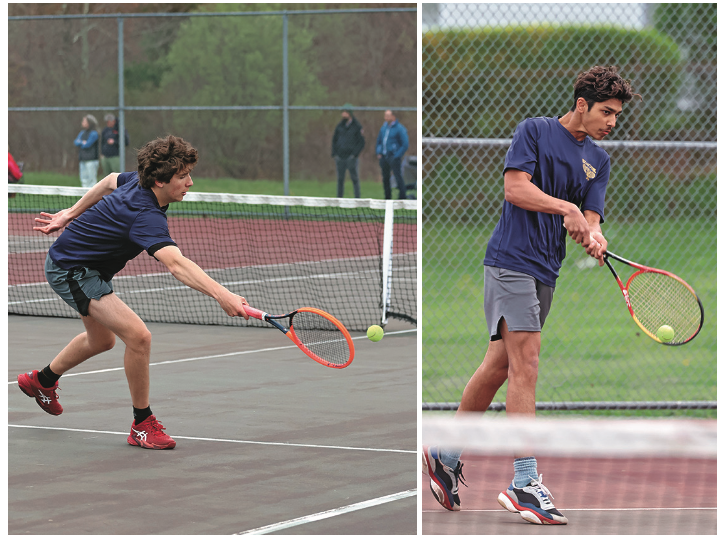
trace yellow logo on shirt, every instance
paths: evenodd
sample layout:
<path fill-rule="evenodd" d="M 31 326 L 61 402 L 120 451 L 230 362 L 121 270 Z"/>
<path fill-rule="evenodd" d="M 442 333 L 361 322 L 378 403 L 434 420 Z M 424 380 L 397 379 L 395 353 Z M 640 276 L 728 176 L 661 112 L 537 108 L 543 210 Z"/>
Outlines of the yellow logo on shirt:
<path fill-rule="evenodd" d="M 596 170 L 593 166 L 588 163 L 583 159 L 582 158 L 583 167 L 587 180 L 590 180 L 596 177 Z"/>

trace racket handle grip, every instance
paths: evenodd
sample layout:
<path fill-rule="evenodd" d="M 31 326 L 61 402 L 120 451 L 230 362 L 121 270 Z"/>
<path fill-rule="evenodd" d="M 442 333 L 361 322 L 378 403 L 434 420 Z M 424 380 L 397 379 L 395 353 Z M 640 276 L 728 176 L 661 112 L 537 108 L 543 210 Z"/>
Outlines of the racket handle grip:
<path fill-rule="evenodd" d="M 266 312 L 259 310 L 248 305 L 247 304 L 244 308 L 249 317 L 252 317 L 259 320 L 264 320 L 265 316 L 267 315 Z"/>

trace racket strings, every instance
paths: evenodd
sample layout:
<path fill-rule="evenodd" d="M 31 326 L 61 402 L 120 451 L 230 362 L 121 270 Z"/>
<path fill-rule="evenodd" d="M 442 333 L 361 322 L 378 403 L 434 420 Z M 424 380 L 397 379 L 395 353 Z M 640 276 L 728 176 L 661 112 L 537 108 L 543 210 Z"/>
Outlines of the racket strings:
<path fill-rule="evenodd" d="M 335 324 L 325 317 L 317 313 L 305 311 L 298 311 L 292 321 L 292 327 L 296 335 L 304 346 L 314 354 L 334 365 L 343 366 L 350 360 L 350 351 L 349 344 L 345 335 Z"/>
<path fill-rule="evenodd" d="M 635 276 L 629 284 L 628 292 L 635 316 L 640 323 L 652 334 L 657 335 L 658 329 L 664 325 L 669 325 L 674 331 L 674 338 L 666 344 L 680 344 L 691 338 L 699 329 L 702 318 L 700 307 L 695 295 L 684 283 L 673 277 L 659 273 L 644 272 Z"/>

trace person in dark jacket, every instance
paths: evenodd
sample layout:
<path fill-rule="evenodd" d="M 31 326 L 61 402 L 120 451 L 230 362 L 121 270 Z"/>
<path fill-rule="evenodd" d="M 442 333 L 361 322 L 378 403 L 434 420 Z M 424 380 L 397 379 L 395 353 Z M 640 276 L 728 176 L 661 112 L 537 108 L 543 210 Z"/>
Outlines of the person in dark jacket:
<path fill-rule="evenodd" d="M 112 173 L 117 173 L 122 172 L 120 161 L 120 150 L 119 123 L 117 118 L 112 114 L 107 114 L 104 118 L 106 125 L 102 132 L 101 139 L 101 165 L 103 178 Z M 125 144 L 127 147 L 130 143 L 128 133 L 125 128 L 124 132 L 125 136 Z"/>
<path fill-rule="evenodd" d="M 93 187 L 97 182 L 97 176 L 99 164 L 99 135 L 97 129 L 98 124 L 96 119 L 93 115 L 87 114 L 82 118 L 82 130 L 75 139 L 74 145 L 79 148 L 79 174 L 82 187 Z"/>
<path fill-rule="evenodd" d="M 346 171 L 348 170 L 353 183 L 355 199 L 361 197 L 358 173 L 358 157 L 365 145 L 362 126 L 353 114 L 353 106 L 347 103 L 343 107 L 341 114 L 342 119 L 336 126 L 332 140 L 332 156 L 335 160 L 337 172 L 337 197 L 341 199 L 344 195 L 344 183 Z"/>
<path fill-rule="evenodd" d="M 402 175 L 402 158 L 409 146 L 407 130 L 396 118 L 395 114 L 390 110 L 386 110 L 384 114 L 384 123 L 380 130 L 377 140 L 376 151 L 382 173 L 385 196 L 385 199 L 391 199 L 391 175 L 394 175 L 399 191 L 399 199 L 406 199 L 406 187 Z"/>

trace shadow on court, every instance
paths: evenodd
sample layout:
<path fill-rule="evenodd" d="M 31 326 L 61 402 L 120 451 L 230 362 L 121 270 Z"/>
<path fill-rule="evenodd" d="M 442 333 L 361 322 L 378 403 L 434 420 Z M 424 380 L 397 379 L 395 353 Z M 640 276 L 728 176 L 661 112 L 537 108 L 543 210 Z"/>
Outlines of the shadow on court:
<path fill-rule="evenodd" d="M 8 533 L 13 534 L 233 534 L 275 524 L 276 534 L 415 534 L 417 527 L 416 495 L 410 494 L 391 500 L 388 496 L 416 489 L 417 391 L 416 332 L 390 333 L 412 328 L 394 320 L 386 329 L 385 339 L 375 344 L 364 338 L 355 340 L 356 356 L 351 366 L 342 370 L 329 369 L 310 360 L 277 330 L 210 326 L 147 324 L 152 333 L 151 408 L 178 444 L 173 451 L 150 451 L 125 444 L 132 420 L 131 402 L 123 368 L 123 344 L 78 366 L 61 379 L 59 397 L 65 413 L 57 417 L 46 414 L 17 388 L 17 374 L 44 367 L 82 327 L 81 320 L 9 316 L 8 429 Z M 313 515 L 341 508 L 337 515 L 315 520 Z"/>

